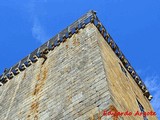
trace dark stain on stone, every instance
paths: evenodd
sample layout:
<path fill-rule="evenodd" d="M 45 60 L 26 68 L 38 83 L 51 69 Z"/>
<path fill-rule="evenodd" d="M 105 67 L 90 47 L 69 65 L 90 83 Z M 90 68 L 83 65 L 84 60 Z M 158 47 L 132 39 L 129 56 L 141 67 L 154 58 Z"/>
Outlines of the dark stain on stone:
<path fill-rule="evenodd" d="M 22 79 L 23 81 L 26 77 L 26 71 L 24 71 L 24 74 Z"/>
<path fill-rule="evenodd" d="M 38 120 L 38 115 L 35 115 L 34 118 L 34 120 Z"/>
<path fill-rule="evenodd" d="M 111 112 L 118 112 L 118 110 L 114 107 L 116 106 L 111 105 L 109 108 Z M 118 116 L 114 116 L 116 115 L 112 116 L 113 118 L 113 120 L 118 120 Z"/>
<path fill-rule="evenodd" d="M 37 75 L 37 80 L 38 81 L 37 84 L 35 85 L 35 89 L 34 89 L 33 96 L 38 95 L 42 90 L 46 80 L 46 77 L 47 77 L 47 69 L 46 68 L 44 68 L 43 72 L 41 77 L 41 73 Z M 42 77 L 42 78 L 41 78 Z"/>
<path fill-rule="evenodd" d="M 68 49 L 68 45 L 66 45 L 67 50 Z"/>
<path fill-rule="evenodd" d="M 40 73 L 38 74 L 36 78 L 37 80 L 37 84 L 35 86 L 34 90 L 32 94 L 33 98 L 33 101 L 30 108 L 30 115 L 28 115 L 28 119 L 29 118 L 32 116 L 33 116 L 32 119 L 34 118 L 34 120 L 38 120 L 39 108 L 40 105 L 39 100 L 41 96 L 40 97 L 40 93 L 43 89 L 43 87 L 45 83 L 47 76 L 47 72 L 48 74 L 47 68 L 42 65 L 40 69 Z"/>
<path fill-rule="evenodd" d="M 74 38 L 73 41 L 73 45 L 78 46 L 80 45 L 80 43 L 78 39 Z"/>
<path fill-rule="evenodd" d="M 37 111 L 39 107 L 39 103 L 37 101 L 33 103 L 32 103 L 31 107 L 32 111 L 37 112 L 39 111 Z"/>
<path fill-rule="evenodd" d="M 102 114 L 100 111 L 99 113 L 93 114 L 91 115 L 90 120 L 101 120 L 101 115 L 102 117 L 101 113 Z"/>

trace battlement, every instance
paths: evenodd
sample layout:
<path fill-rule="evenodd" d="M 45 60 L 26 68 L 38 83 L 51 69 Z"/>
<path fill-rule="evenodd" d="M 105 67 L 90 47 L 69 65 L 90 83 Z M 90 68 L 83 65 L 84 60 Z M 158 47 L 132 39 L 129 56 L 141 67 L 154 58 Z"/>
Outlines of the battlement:
<path fill-rule="evenodd" d="M 94 11 L 90 11 L 76 21 L 61 32 L 60 33 L 56 35 L 48 41 L 31 53 L 26 57 L 20 61 L 15 65 L 9 69 L 4 72 L 0 77 L 0 85 L 1 87 L 6 83 L 11 80 L 14 76 L 16 76 L 21 72 L 22 72 L 30 66 L 39 60 L 39 58 L 42 58 L 42 55 L 45 55 L 53 51 L 55 47 L 57 47 L 63 42 L 64 42 L 73 35 L 78 33 L 80 29 L 84 29 L 87 24 L 94 24 L 105 40 L 106 42 L 111 48 L 116 55 L 121 61 L 128 72 L 130 74 L 137 84 L 149 101 L 153 98 L 152 97 L 147 89 L 145 85 L 139 76 L 134 69 L 125 56 L 114 41 L 113 39 L 102 24 Z"/>

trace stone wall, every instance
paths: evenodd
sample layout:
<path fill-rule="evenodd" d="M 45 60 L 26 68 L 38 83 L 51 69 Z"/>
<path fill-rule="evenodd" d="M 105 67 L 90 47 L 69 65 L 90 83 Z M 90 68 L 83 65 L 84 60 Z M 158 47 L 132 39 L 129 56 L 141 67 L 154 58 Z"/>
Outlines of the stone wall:
<path fill-rule="evenodd" d="M 154 111 L 149 101 L 143 94 L 142 90 L 140 89 L 135 81 L 130 74 L 125 68 L 120 60 L 116 55 L 108 44 L 106 44 L 106 42 L 103 38 L 99 32 L 97 35 L 97 36 L 99 40 L 98 41 L 105 69 L 109 90 L 111 93 L 111 98 L 113 99 L 114 107 L 115 107 L 117 111 L 123 112 L 128 111 L 132 112 L 133 114 L 137 112 L 138 110 L 140 113 L 140 110 L 138 106 L 137 99 L 143 106 L 145 111 L 147 112 Z M 143 120 L 143 118 L 142 116 L 138 116 L 130 115 L 132 116 L 122 117 L 126 120 Z M 148 119 L 151 120 L 157 120 L 156 116 L 148 116 Z"/>
<path fill-rule="evenodd" d="M 106 116 L 102 116 L 103 110 L 130 111 L 134 112 L 139 110 L 136 100 L 137 99 L 141 102 L 144 107 L 146 111 L 153 110 L 148 100 L 144 97 L 142 92 L 128 72 L 124 73 L 121 68 L 119 64 L 123 65 L 112 50 L 107 43 L 103 38 L 97 29 L 93 24 L 88 24 L 85 28 L 81 30 L 63 43 L 58 46 L 52 51 L 50 51 L 47 55 L 48 58 L 44 64 L 42 64 L 43 60 L 42 58 L 22 72 L 16 76 L 7 83 L 4 86 L 0 87 L 0 119 L 5 120 L 76 120 L 99 120 L 112 119 L 116 120 L 118 118 Z M 124 117 L 118 119 L 126 119 L 130 120 L 135 119 L 142 120 L 142 117 L 137 117 L 131 116 L 129 117 Z M 153 117 L 148 119 L 157 119 Z"/>
<path fill-rule="evenodd" d="M 52 120 L 50 119 L 57 120 L 61 119 L 66 120 L 72 120 L 76 119 L 78 120 L 93 119 L 91 118 L 98 119 L 102 115 L 102 111 L 108 107 L 110 103 L 110 95 L 108 90 L 108 86 L 102 61 L 100 51 L 97 40 L 97 31 L 96 27 L 92 24 L 88 24 L 85 29 L 81 29 L 78 34 L 74 34 L 69 40 L 68 38 L 66 42 L 62 43 L 47 55 L 48 59 L 42 66 L 43 59 L 38 60 L 38 61 L 16 76 L 7 83 L 2 87 L 0 87 L 0 119 L 7 120 L 22 120 L 26 119 L 31 120 L 35 119 L 36 120 Z"/>

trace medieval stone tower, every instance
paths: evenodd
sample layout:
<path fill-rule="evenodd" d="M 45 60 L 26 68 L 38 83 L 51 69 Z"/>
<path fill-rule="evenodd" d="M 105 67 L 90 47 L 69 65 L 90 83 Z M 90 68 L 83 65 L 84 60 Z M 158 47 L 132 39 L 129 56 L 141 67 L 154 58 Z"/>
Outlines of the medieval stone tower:
<path fill-rule="evenodd" d="M 149 101 L 153 98 L 152 97 L 146 87 L 134 69 L 108 33 L 97 17 L 95 12 L 90 11 L 68 27 L 30 54 L 8 70 L 5 71 L 0 77 L 0 120 L 109 120 L 144 120 L 157 120 L 156 116 L 152 115 L 144 116 L 125 115 L 119 116 L 105 115 L 105 112 L 109 111 L 116 112 L 124 112 L 129 111 L 133 113 L 138 111 L 143 112 L 153 111 Z"/>

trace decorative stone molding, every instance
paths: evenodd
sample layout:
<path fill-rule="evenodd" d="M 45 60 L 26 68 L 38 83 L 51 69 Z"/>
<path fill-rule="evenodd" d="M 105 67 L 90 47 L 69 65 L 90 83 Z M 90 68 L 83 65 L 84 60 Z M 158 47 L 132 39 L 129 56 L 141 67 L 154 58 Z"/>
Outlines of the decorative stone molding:
<path fill-rule="evenodd" d="M 30 54 L 19 62 L 19 63 L 12 67 L 11 67 L 7 73 L 2 73 L 4 74 L 0 76 L 0 86 L 3 86 L 7 81 L 11 79 L 16 75 L 23 71 L 28 67 L 32 65 L 33 63 L 37 62 L 40 57 L 40 54 L 47 54 L 51 51 L 55 49 L 54 48 L 60 45 L 61 43 L 66 41 L 68 37 L 69 38 L 72 37 L 73 34 L 77 34 L 80 29 L 84 29 L 86 25 L 90 23 L 95 25 L 103 37 L 112 49 L 113 51 L 116 55 L 121 61 L 126 69 L 130 74 L 137 84 L 149 101 L 153 98 L 152 97 L 147 89 L 145 85 L 134 69 L 121 51 L 110 35 L 102 24 L 99 20 L 94 11 L 90 11 L 87 13 L 79 19 L 65 29 L 55 36 L 48 41 Z"/>

